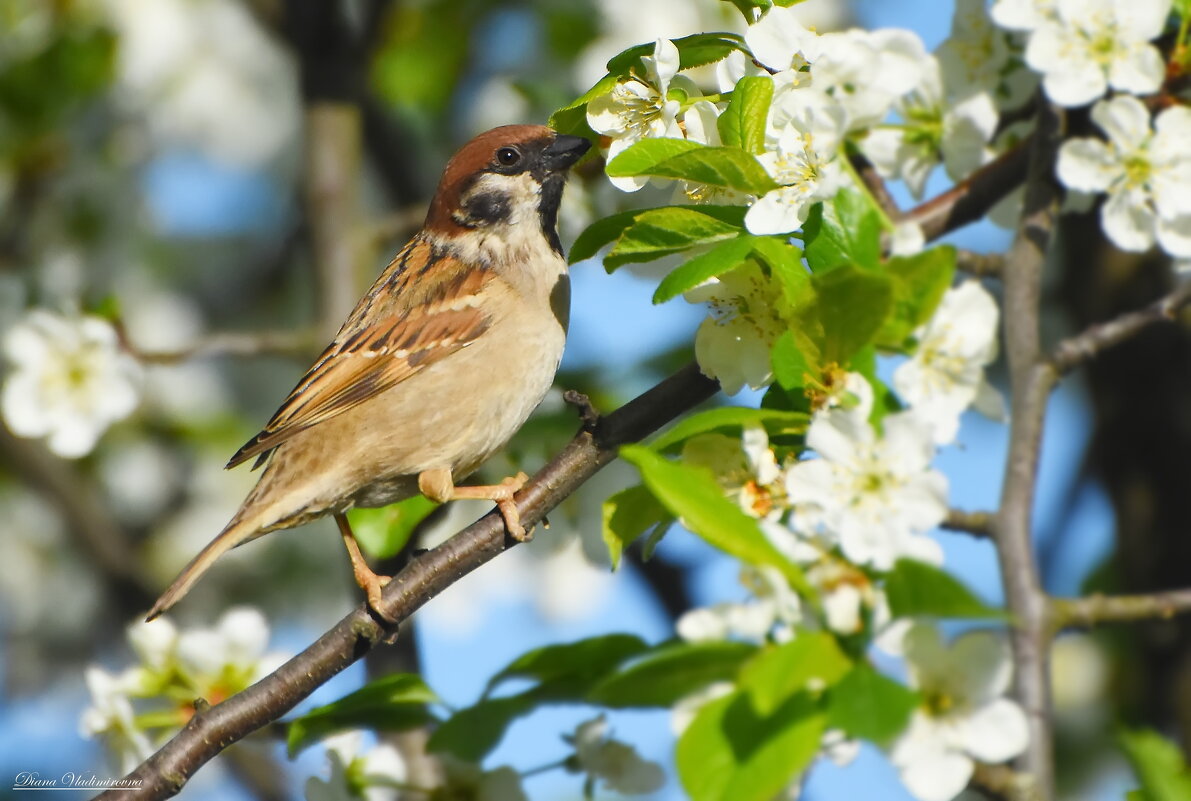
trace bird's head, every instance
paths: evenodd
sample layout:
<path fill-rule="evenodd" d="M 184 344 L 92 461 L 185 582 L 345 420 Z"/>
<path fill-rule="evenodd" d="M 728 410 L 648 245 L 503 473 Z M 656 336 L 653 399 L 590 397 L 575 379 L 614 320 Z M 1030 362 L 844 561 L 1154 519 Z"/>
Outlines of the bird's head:
<path fill-rule="evenodd" d="M 479 135 L 462 147 L 447 164 L 427 216 L 425 229 L 440 236 L 457 237 L 473 230 L 484 235 L 506 233 L 509 225 L 527 228 L 524 224 L 535 219 L 554 251 L 561 252 L 556 229 L 558 209 L 566 172 L 590 147 L 590 142 L 580 137 L 559 134 L 542 125 L 510 125 L 496 128 Z"/>

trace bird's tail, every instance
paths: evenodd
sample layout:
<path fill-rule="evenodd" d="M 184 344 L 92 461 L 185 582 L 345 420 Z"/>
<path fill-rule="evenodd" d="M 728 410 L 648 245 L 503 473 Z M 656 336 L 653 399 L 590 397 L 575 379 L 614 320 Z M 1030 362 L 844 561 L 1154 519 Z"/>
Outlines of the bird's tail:
<path fill-rule="evenodd" d="M 157 600 L 146 617 L 146 621 L 150 621 L 165 612 L 181 599 L 222 554 L 234 547 L 254 538 L 263 533 L 249 521 L 238 516 L 201 551 L 191 561 L 180 573 L 166 590 Z"/>

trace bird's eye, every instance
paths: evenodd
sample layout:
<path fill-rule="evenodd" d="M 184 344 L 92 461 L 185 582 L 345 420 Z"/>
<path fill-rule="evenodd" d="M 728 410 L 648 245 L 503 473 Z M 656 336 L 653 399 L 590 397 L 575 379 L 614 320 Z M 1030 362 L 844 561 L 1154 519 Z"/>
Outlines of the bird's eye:
<path fill-rule="evenodd" d="M 516 149 L 512 147 L 502 147 L 496 151 L 496 159 L 499 164 L 503 166 L 512 166 L 518 163 L 521 159 L 521 153 Z"/>

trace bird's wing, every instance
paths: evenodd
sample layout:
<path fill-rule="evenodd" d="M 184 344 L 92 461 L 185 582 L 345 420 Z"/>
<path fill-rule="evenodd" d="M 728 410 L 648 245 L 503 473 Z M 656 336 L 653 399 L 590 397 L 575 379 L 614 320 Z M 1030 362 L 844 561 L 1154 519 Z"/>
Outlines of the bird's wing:
<path fill-rule="evenodd" d="M 423 249 L 423 258 L 410 265 L 404 250 L 360 304 L 334 342 L 321 355 L 259 434 L 243 446 L 228 462 L 229 469 L 259 454 L 258 467 L 273 448 L 301 431 L 344 412 L 376 396 L 476 340 L 488 328 L 490 320 L 479 304 L 480 291 L 492 275 L 483 271 L 463 269 L 453 257 Z M 383 288 L 397 296 L 385 303 L 376 293 Z M 383 307 L 383 317 L 374 313 Z M 416 262 L 434 260 L 426 265 Z"/>

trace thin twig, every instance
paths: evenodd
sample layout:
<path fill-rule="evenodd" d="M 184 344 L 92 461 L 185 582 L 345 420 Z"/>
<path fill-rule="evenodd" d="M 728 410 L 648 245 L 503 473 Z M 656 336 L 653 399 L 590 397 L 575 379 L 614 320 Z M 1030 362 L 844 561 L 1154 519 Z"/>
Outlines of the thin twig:
<path fill-rule="evenodd" d="M 0 466 L 9 468 L 15 477 L 40 494 L 59 512 L 67 524 L 67 529 L 112 594 L 120 610 L 131 616 L 156 595 L 145 578 L 146 574 L 138 554 L 126 531 L 114 515 L 99 489 L 68 462 L 53 455 L 40 443 L 17 437 L 0 424 Z"/>
<path fill-rule="evenodd" d="M 991 208 L 1025 180 L 1031 139 L 1026 139 L 949 190 L 907 211 L 902 217 L 903 221 L 918 223 L 929 241 L 969 223 L 981 219 Z"/>
<path fill-rule="evenodd" d="M 982 538 L 988 538 L 993 537 L 994 515 L 986 511 L 970 512 L 951 508 L 941 526 L 943 529 L 963 533 Z"/>
<path fill-rule="evenodd" d="M 334 675 L 365 655 L 373 646 L 396 632 L 396 626 L 383 623 L 360 606 L 304 651 L 248 689 L 192 717 L 183 730 L 127 777 L 137 788 L 107 791 L 98 797 L 115 801 L 165 798 L 178 793 L 192 774 L 226 747 L 281 717 Z M 522 521 L 529 528 L 616 456 L 620 445 L 637 441 L 712 396 L 718 387 L 692 364 L 600 421 L 594 432 L 580 431 L 568 446 L 532 479 L 515 499 Z M 501 516 L 495 510 L 434 549 L 415 559 L 386 586 L 379 612 L 400 622 L 458 579 L 518 543 L 506 534 Z"/>
<path fill-rule="evenodd" d="M 992 254 L 984 254 L 966 250 L 959 250 L 956 255 L 957 259 L 957 269 L 975 277 L 989 277 L 1000 278 L 1003 272 L 1005 259 L 1003 254 L 996 253 Z"/>
<path fill-rule="evenodd" d="M 1131 338 L 1152 324 L 1175 320 L 1179 311 L 1191 303 L 1191 281 L 1182 284 L 1172 292 L 1146 308 L 1123 314 L 1112 320 L 1090 326 L 1082 332 L 1059 343 L 1054 350 L 1051 360 L 1056 370 L 1063 374 L 1089 360 L 1105 349 Z"/>
<path fill-rule="evenodd" d="M 901 220 L 903 213 L 896 201 L 890 193 L 884 180 L 871 162 L 863 154 L 856 153 L 849 156 L 856 173 L 863 182 L 872 197 L 891 220 L 897 222 Z"/>
<path fill-rule="evenodd" d="M 1032 513 L 1044 419 L 1048 399 L 1058 375 L 1042 354 L 1040 343 L 1040 306 L 1042 275 L 1057 209 L 1057 191 L 1052 178 L 1061 125 L 1060 112 L 1048 104 L 1040 111 L 1037 131 L 1031 141 L 1025 203 L 1020 228 L 1004 267 L 1005 340 L 1012 398 L 1009 444 L 1001 501 L 994 527 L 1007 605 L 1015 622 L 1011 632 L 1015 658 L 1016 695 L 1027 714 L 1030 740 L 1028 749 L 1019 760 L 1018 768 L 1033 779 L 1032 791 L 1025 796 L 1046 801 L 1053 798 L 1054 774 L 1049 667 L 1050 601 L 1041 588 L 1032 540 Z"/>
<path fill-rule="evenodd" d="M 1054 624 L 1056 630 L 1071 627 L 1090 627 L 1105 623 L 1171 618 L 1176 615 L 1191 613 L 1191 588 L 1150 594 L 1109 596 L 1098 594 L 1080 598 L 1052 600 Z"/>
<path fill-rule="evenodd" d="M 124 344 L 131 354 L 143 363 L 170 365 L 197 358 L 217 356 L 306 355 L 316 346 L 317 333 L 313 330 L 296 331 L 224 332 L 202 337 L 186 347 L 170 350 L 143 350 L 125 339 Z"/>

